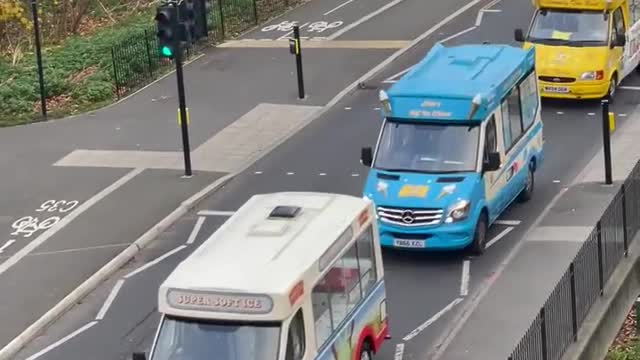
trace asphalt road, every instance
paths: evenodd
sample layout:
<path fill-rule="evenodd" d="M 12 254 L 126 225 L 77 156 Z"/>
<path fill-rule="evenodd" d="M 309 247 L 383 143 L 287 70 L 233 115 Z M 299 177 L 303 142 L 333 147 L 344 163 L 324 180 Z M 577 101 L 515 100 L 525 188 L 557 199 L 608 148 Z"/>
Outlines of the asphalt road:
<path fill-rule="evenodd" d="M 0 130 L 0 165 L 7 173 L 0 185 L 0 284 L 3 290 L 0 299 L 0 349 L 4 346 L 110 260 L 190 197 L 225 174 L 223 170 L 198 171 L 198 162 L 194 161 L 194 178 L 181 178 L 182 170 L 173 168 L 151 168 L 143 161 L 136 162 L 140 155 L 182 152 L 179 129 L 176 123 L 177 100 L 175 74 L 162 79 L 119 103 L 93 113 L 70 118 Z M 322 106 L 341 90 L 392 53 L 396 49 L 305 49 L 305 78 L 307 99 L 297 99 L 294 59 L 285 48 L 214 49 L 185 67 L 185 80 L 190 120 L 190 143 L 193 151 L 262 103 Z M 341 3 L 314 1 L 285 15 L 301 20 L 316 13 L 338 16 L 350 28 L 379 7 L 372 2 L 354 1 L 338 8 Z M 112 157 L 133 159 L 131 168 L 105 167 L 108 161 L 79 166 L 52 166 L 78 149 L 112 152 Z"/>
<path fill-rule="evenodd" d="M 196 224 L 199 210 L 234 211 L 253 194 L 286 190 L 305 190 L 339 192 L 360 196 L 366 170 L 358 162 L 360 147 L 374 144 L 380 125 L 376 89 L 389 86 L 395 75 L 418 61 L 435 42 L 466 30 L 477 22 L 477 11 L 469 11 L 437 31 L 416 48 L 403 56 L 366 84 L 367 88 L 358 90 L 244 172 L 203 203 L 200 209 L 183 218 L 148 249 L 134 262 L 130 264 L 71 311 L 21 353 L 18 359 L 25 359 L 39 352 L 43 359 L 89 358 L 94 359 L 123 359 L 134 350 L 148 350 L 158 319 L 156 311 L 158 286 L 177 264 L 225 220 L 225 216 L 206 216 L 195 242 L 184 247 Z M 392 340 L 387 342 L 378 359 L 395 359 L 396 344 L 404 343 L 403 359 L 424 358 L 452 317 L 466 299 L 493 271 L 558 191 L 571 180 L 595 153 L 601 144 L 599 106 L 597 102 L 574 102 L 544 101 L 543 108 L 546 159 L 536 178 L 536 191 L 533 199 L 525 204 L 515 204 L 500 219 L 507 222 L 490 229 L 491 246 L 482 257 L 472 257 L 464 253 L 434 254 L 409 254 L 397 251 L 384 251 Z M 491 8 L 502 12 L 485 12 L 479 27 L 447 41 L 451 44 L 487 41 L 512 43 L 512 28 L 528 25 L 531 9 L 529 0 L 500 1 Z M 415 1 L 406 0 L 394 7 L 382 18 L 365 23 L 372 28 L 382 28 L 384 23 L 415 23 L 428 14 L 438 21 L 432 11 L 419 11 Z M 637 105 L 635 91 L 619 90 L 613 109 L 620 125 Z M 121 278 L 125 280 L 102 319 L 94 321 L 112 290 Z M 439 20 L 454 11 L 460 4 L 438 2 L 434 7 L 440 11 Z M 468 288 L 463 283 L 463 263 L 468 260 L 469 278 Z M 624 85 L 640 85 L 640 79 L 634 74 Z M 129 278 L 124 277 L 137 269 L 143 269 Z M 417 30 L 407 28 L 414 35 Z"/>

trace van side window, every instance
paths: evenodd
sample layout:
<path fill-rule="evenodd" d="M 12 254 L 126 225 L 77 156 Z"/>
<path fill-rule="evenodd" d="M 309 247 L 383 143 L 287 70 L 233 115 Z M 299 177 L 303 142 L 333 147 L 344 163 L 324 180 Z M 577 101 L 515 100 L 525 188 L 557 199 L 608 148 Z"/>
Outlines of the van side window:
<path fill-rule="evenodd" d="M 537 91 L 537 86 L 535 72 L 531 72 L 522 82 L 518 87 L 519 91 L 522 114 L 523 127 L 524 131 L 528 130 L 531 125 L 534 121 L 538 108 L 539 99 Z"/>
<path fill-rule="evenodd" d="M 377 281 L 374 253 L 374 239 L 372 227 L 370 224 L 349 247 L 343 255 L 333 263 L 313 288 L 311 296 L 317 345 L 320 349 L 344 321 L 360 302 L 372 292 Z"/>
<path fill-rule="evenodd" d="M 522 125 L 520 102 L 519 93 L 517 86 L 511 91 L 506 100 L 508 108 L 508 120 L 510 128 L 510 134 L 511 146 L 518 141 L 523 132 Z"/>
<path fill-rule="evenodd" d="M 286 355 L 285 360 L 300 360 L 303 358 L 305 351 L 305 337 L 304 322 L 303 318 L 302 309 L 299 309 L 289 325 L 289 329 L 287 341 Z"/>
<path fill-rule="evenodd" d="M 492 115 L 486 126 L 485 149 L 484 153 L 485 157 L 491 152 L 497 152 L 497 135 L 495 119 L 495 115 Z"/>
<path fill-rule="evenodd" d="M 630 8 L 630 12 L 631 22 L 634 23 L 640 20 L 640 1 L 638 0 L 631 0 L 630 5 L 629 3 Z"/>
<path fill-rule="evenodd" d="M 613 29 L 612 33 L 613 39 L 611 40 L 615 40 L 616 36 L 619 35 L 625 34 L 625 27 L 624 20 L 621 8 L 619 7 L 614 11 L 613 16 Z"/>
<path fill-rule="evenodd" d="M 511 129 L 509 117 L 509 110 L 506 98 L 502 103 L 501 106 L 502 121 L 501 121 L 503 129 L 503 137 L 505 152 L 507 152 L 511 147 L 512 140 L 511 135 Z"/>

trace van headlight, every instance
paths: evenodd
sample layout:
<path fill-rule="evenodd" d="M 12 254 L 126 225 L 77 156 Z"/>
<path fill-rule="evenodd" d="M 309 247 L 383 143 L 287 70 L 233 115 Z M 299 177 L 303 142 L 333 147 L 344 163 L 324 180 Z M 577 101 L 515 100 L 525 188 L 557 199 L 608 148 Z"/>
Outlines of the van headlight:
<path fill-rule="evenodd" d="M 604 79 L 604 71 L 602 70 L 598 70 L 596 71 L 591 71 L 585 72 L 580 75 L 580 80 L 600 80 Z"/>
<path fill-rule="evenodd" d="M 444 223 L 451 223 L 463 220 L 467 218 L 469 214 L 470 208 L 470 201 L 466 200 L 460 200 L 453 204 L 448 208 L 447 217 Z"/>

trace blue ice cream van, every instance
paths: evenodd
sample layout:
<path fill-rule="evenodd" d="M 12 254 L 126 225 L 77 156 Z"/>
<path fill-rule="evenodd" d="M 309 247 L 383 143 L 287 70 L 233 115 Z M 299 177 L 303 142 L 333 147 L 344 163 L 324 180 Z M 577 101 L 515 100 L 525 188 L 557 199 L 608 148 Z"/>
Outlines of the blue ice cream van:
<path fill-rule="evenodd" d="M 368 147 L 361 150 L 361 163 L 371 168 L 364 186 L 363 196 L 374 201 L 382 246 L 428 250 L 452 250 L 468 248 L 477 254 L 484 253 L 487 229 L 515 199 L 525 201 L 531 198 L 534 188 L 534 175 L 543 162 L 543 125 L 540 115 L 540 97 L 538 93 L 534 63 L 534 49 L 524 49 L 498 44 L 475 44 L 446 47 L 438 42 L 428 54 L 387 91 L 380 91 L 381 110 L 384 118 L 375 149 Z"/>

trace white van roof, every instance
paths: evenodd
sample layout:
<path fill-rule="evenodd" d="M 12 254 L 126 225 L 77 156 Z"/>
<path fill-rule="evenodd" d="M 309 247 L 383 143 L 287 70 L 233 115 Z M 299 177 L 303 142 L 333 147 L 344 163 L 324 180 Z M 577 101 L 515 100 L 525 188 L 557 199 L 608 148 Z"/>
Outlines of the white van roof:
<path fill-rule="evenodd" d="M 332 246 L 355 221 L 361 228 L 375 216 L 369 200 L 347 195 L 313 192 L 281 192 L 253 196 L 198 248 L 175 269 L 159 288 L 159 311 L 173 315 L 221 319 L 246 319 L 249 313 L 252 319 L 282 319 L 288 317 L 291 305 L 288 298 L 296 286 L 298 292 L 308 293 L 324 268 L 320 269 L 319 261 Z M 332 251 L 329 261 L 335 258 L 346 244 Z M 350 240 L 356 233 L 358 229 L 348 234 Z"/>

